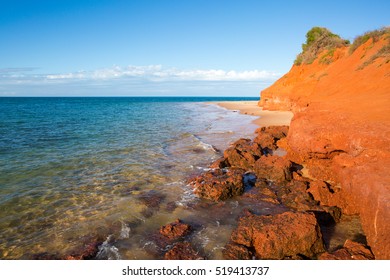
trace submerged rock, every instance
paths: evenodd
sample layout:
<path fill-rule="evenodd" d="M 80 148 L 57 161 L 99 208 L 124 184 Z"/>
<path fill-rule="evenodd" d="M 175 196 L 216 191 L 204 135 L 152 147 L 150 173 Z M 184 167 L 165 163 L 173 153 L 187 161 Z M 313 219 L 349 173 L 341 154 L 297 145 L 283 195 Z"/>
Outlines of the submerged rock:
<path fill-rule="evenodd" d="M 99 237 L 89 236 L 85 236 L 81 238 L 81 242 L 77 248 L 73 249 L 70 253 L 66 255 L 63 259 L 70 260 L 86 260 L 95 259 L 99 251 L 99 247 L 103 244 L 103 239 Z"/>
<path fill-rule="evenodd" d="M 138 196 L 138 199 L 144 204 L 148 207 L 153 208 L 159 208 L 159 207 L 161 203 L 165 198 L 166 196 L 154 190 L 150 190 L 152 191 L 145 192 Z"/>
<path fill-rule="evenodd" d="M 164 236 L 170 239 L 174 239 L 186 236 L 187 235 L 191 232 L 191 226 L 188 224 L 183 223 L 183 222 L 178 219 L 175 222 L 165 225 L 161 227 L 159 232 Z"/>
<path fill-rule="evenodd" d="M 175 246 L 164 255 L 164 259 L 167 260 L 201 260 L 206 259 L 200 255 L 197 251 L 195 251 L 191 244 L 188 242 L 180 242 L 175 244 Z"/>

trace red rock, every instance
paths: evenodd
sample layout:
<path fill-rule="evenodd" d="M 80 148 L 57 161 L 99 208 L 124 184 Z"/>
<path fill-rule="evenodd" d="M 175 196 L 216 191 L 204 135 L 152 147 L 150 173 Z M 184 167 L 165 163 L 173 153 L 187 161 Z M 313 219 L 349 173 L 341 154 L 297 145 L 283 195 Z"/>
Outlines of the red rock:
<path fill-rule="evenodd" d="M 175 244 L 175 246 L 164 255 L 164 259 L 167 260 L 203 260 L 204 258 L 197 253 L 189 242 L 180 242 Z"/>
<path fill-rule="evenodd" d="M 308 211 L 314 213 L 320 225 L 331 225 L 340 221 L 341 215 L 341 211 L 339 207 L 333 206 L 329 206 L 319 205 L 319 202 L 312 197 L 308 192 L 308 188 L 309 183 L 306 181 L 298 180 L 293 180 L 286 185 L 278 189 L 277 194 L 278 200 L 284 205 L 292 209 L 300 211 Z"/>
<path fill-rule="evenodd" d="M 307 258 L 313 258 L 319 253 L 325 251 L 319 226 L 314 215 L 309 213 L 293 212 L 285 212 L 285 213 L 272 216 L 257 216 L 255 215 L 245 216 L 240 219 L 237 227 L 233 232 L 231 236 L 232 241 L 238 244 L 254 250 L 258 259 L 276 259 L 293 258 L 296 256 L 303 256 Z"/>
<path fill-rule="evenodd" d="M 289 126 L 283 125 L 281 126 L 275 126 L 263 127 L 256 129 L 255 133 L 260 134 L 262 133 L 270 135 L 278 140 L 279 140 L 287 136 L 289 128 Z"/>
<path fill-rule="evenodd" d="M 263 201 L 275 204 L 279 204 L 279 202 L 277 198 L 277 196 L 274 191 L 269 188 L 267 183 L 266 182 L 261 180 L 257 180 L 255 184 L 255 187 L 244 193 L 243 196 L 244 197 L 257 201 Z"/>
<path fill-rule="evenodd" d="M 265 133 L 260 133 L 255 137 L 253 141 L 258 144 L 261 148 L 262 150 L 266 152 L 270 150 L 274 150 L 277 148 L 276 144 L 276 140 L 272 135 Z"/>
<path fill-rule="evenodd" d="M 372 253 L 369 248 L 368 248 L 362 244 L 348 240 L 347 239 L 343 247 L 344 248 L 339 249 L 332 253 L 325 252 L 318 257 L 321 260 L 371 260 L 375 259 L 374 255 Z"/>
<path fill-rule="evenodd" d="M 286 185 L 281 187 L 277 191 L 277 195 L 282 204 L 293 209 L 303 211 L 311 210 L 315 206 L 319 203 L 313 199 L 306 191 L 308 187 L 306 181 L 297 181 L 293 180 Z"/>
<path fill-rule="evenodd" d="M 214 169 L 218 169 L 225 168 L 230 166 L 226 159 L 222 157 L 222 158 L 219 159 L 213 162 L 209 167 Z"/>
<path fill-rule="evenodd" d="M 388 45 L 389 39 L 385 35 L 377 40 L 369 39 L 351 54 L 348 46 L 334 49 L 330 65 L 321 63 L 322 52 L 312 64 L 294 65 L 289 72 L 270 87 L 261 92 L 260 106 L 267 110 L 292 110 L 294 114 L 288 136 L 288 156 L 291 161 L 304 165 L 309 171 L 309 175 L 316 180 L 330 182 L 334 186 L 339 186 L 339 193 L 330 196 L 323 203 L 340 207 L 347 214 L 359 214 L 368 243 L 377 259 L 390 259 L 390 175 L 389 171 L 390 161 L 390 75 L 390 63 L 386 63 L 386 57 L 376 55 Z M 372 57 L 376 57 L 370 64 L 366 65 Z"/>
<path fill-rule="evenodd" d="M 253 259 L 253 254 L 247 247 L 231 242 L 227 244 L 223 250 L 223 255 L 224 259 L 231 260 L 249 260 Z"/>
<path fill-rule="evenodd" d="M 320 201 L 321 205 L 334 206 L 338 206 L 342 208 L 346 208 L 346 202 L 339 187 L 335 187 L 330 185 L 330 184 L 320 180 L 316 180 L 318 181 L 314 181 L 310 182 L 310 186 L 307 191 L 313 196 L 315 200 Z"/>
<path fill-rule="evenodd" d="M 170 239 L 174 239 L 186 236 L 187 235 L 191 232 L 191 226 L 182 222 L 178 219 L 174 222 L 161 227 L 159 232 L 164 236 Z"/>
<path fill-rule="evenodd" d="M 230 166 L 242 168 L 248 170 L 252 170 L 253 166 L 256 161 L 262 154 L 261 147 L 254 143 L 249 139 L 240 139 L 233 143 L 229 148 L 224 151 L 224 157 L 228 164 Z"/>
<path fill-rule="evenodd" d="M 277 183 L 284 183 L 287 181 L 291 181 L 292 177 L 290 169 L 292 165 L 290 161 L 283 157 L 270 155 L 266 156 L 263 156 L 255 162 L 254 169 L 255 173 L 258 178 L 264 178 L 268 180 L 273 181 Z"/>
<path fill-rule="evenodd" d="M 274 150 L 278 147 L 277 142 L 281 139 L 285 138 L 287 136 L 289 127 L 287 126 L 270 126 L 268 127 L 262 127 L 256 130 L 257 135 L 253 141 L 259 145 L 262 149 Z"/>
<path fill-rule="evenodd" d="M 244 192 L 243 176 L 246 171 L 238 168 L 229 168 L 228 170 L 222 169 L 218 169 L 209 171 L 197 177 L 190 182 L 190 185 L 194 187 L 194 191 L 197 196 L 207 199 L 215 201 L 225 200 L 232 197 L 240 195 Z"/>

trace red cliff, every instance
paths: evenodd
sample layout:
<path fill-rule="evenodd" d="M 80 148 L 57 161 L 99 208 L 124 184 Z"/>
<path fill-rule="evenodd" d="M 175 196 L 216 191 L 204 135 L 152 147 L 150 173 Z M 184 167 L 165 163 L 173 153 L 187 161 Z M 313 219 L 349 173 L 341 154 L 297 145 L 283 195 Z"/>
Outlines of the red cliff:
<path fill-rule="evenodd" d="M 390 259 L 390 27 L 360 36 L 350 47 L 346 42 L 326 47 L 317 42 L 310 42 L 309 38 L 299 59 L 289 72 L 268 88 L 261 92 L 260 106 L 268 110 L 292 110 L 294 114 L 288 135 L 288 155 L 291 160 L 305 167 L 304 174 L 314 180 L 318 186 L 330 186 L 327 193 L 321 192 L 321 187 L 311 193 L 324 204 L 340 206 L 346 214 L 359 214 L 368 242 L 377 259 Z M 311 62 L 308 57 L 310 53 L 315 55 Z M 331 38 L 335 38 L 341 42 L 338 36 L 331 34 Z"/>

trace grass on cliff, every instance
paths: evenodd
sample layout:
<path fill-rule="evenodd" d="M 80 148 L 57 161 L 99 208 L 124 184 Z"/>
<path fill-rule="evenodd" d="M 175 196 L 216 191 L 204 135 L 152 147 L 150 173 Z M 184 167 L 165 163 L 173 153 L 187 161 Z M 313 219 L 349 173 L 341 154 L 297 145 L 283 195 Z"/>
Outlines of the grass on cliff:
<path fill-rule="evenodd" d="M 385 27 L 380 29 L 372 31 L 367 32 L 360 36 L 356 37 L 354 41 L 349 50 L 350 55 L 360 46 L 365 43 L 372 38 L 372 44 L 373 44 L 383 38 L 387 40 L 387 44 L 386 44 L 374 54 L 369 58 L 364 61 L 356 70 L 361 70 L 372 63 L 379 58 L 385 58 L 385 63 L 390 63 L 390 27 Z"/>
<path fill-rule="evenodd" d="M 390 27 L 383 27 L 383 28 L 367 32 L 362 35 L 355 38 L 353 43 L 350 47 L 349 52 L 351 54 L 360 46 L 365 43 L 370 39 L 372 39 L 374 43 L 378 41 L 384 34 L 390 42 Z"/>
<path fill-rule="evenodd" d="M 317 58 L 319 54 L 325 50 L 329 51 L 320 58 L 320 63 L 328 64 L 332 62 L 333 54 L 336 48 L 349 45 L 349 41 L 341 38 L 339 35 L 333 33 L 327 29 L 323 27 L 314 27 L 306 33 L 306 43 L 302 45 L 302 52 L 299 54 L 294 62 L 295 65 L 310 64 Z"/>

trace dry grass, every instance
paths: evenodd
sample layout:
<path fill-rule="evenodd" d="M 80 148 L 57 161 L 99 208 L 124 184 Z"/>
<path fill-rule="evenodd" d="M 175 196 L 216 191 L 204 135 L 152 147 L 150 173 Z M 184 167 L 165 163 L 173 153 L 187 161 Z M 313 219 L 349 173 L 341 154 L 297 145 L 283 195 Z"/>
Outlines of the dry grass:
<path fill-rule="evenodd" d="M 377 59 L 381 57 L 384 57 L 385 59 L 385 63 L 389 63 L 390 61 L 390 40 L 388 40 L 388 44 L 387 44 L 380 49 L 379 48 L 378 52 L 373 55 L 357 68 L 357 70 L 361 70 L 365 68 L 367 66 L 371 64 Z"/>
<path fill-rule="evenodd" d="M 350 47 L 349 52 L 351 54 L 360 46 L 365 43 L 370 39 L 372 39 L 374 44 L 376 42 L 384 35 L 386 35 L 388 40 L 389 38 L 390 40 L 390 27 L 383 27 L 383 28 L 372 31 L 367 32 L 360 36 L 356 37 L 353 43 Z"/>

